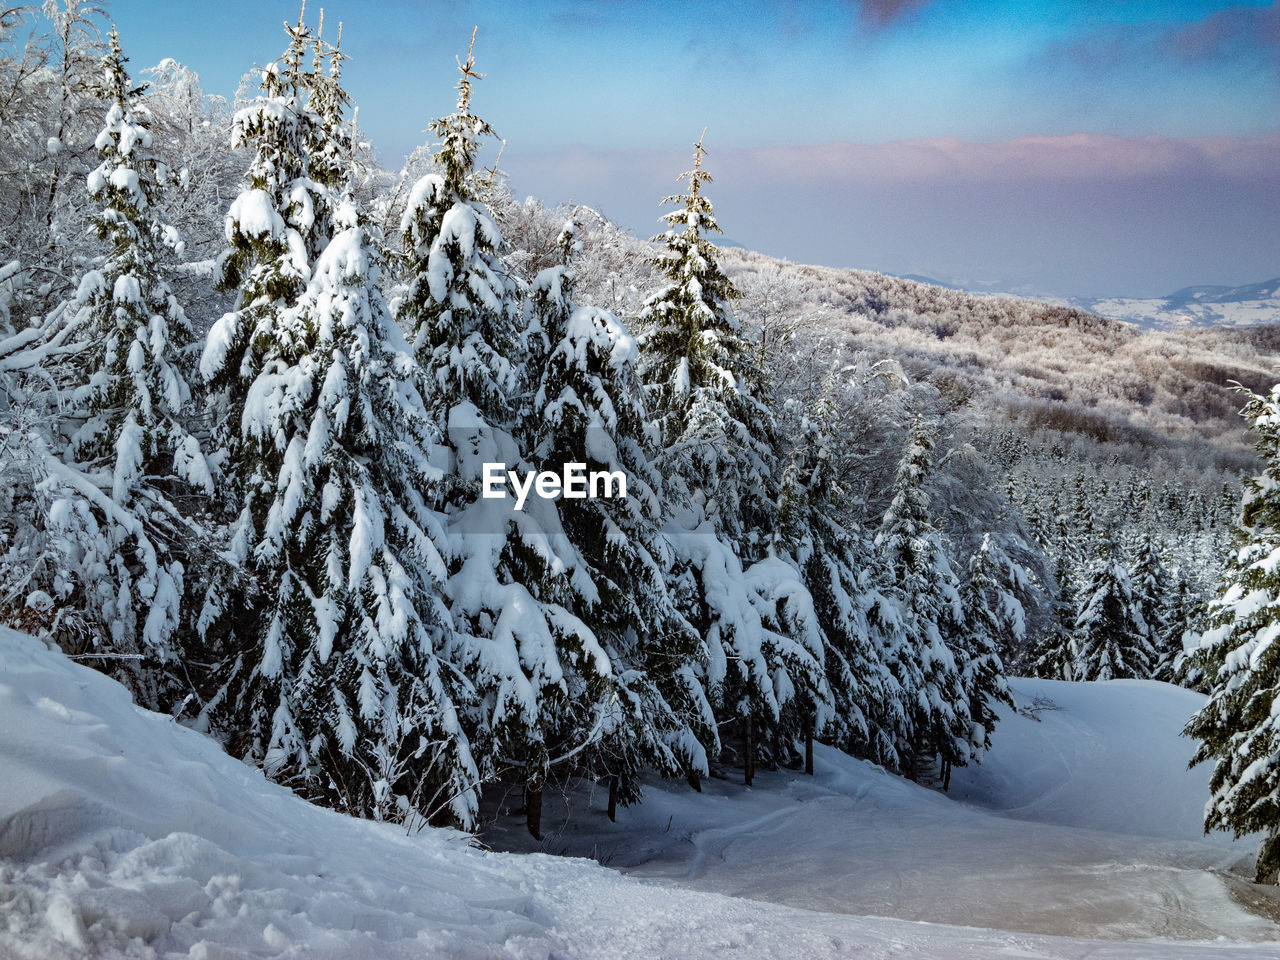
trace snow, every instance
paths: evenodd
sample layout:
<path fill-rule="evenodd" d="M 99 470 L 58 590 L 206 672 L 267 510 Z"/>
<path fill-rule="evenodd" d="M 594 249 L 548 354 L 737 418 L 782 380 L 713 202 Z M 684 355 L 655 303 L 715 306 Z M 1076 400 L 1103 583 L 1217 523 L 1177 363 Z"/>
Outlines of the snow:
<path fill-rule="evenodd" d="M 123 687 L 22 635 L 0 628 L 0 899 L 0 956 L 17 960 L 94 957 L 181 958 L 601 958 L 645 957 L 864 958 L 1256 958 L 1276 956 L 1273 938 L 1277 928 L 1221 894 L 1227 880 L 1194 865 L 1196 857 L 1221 863 L 1240 851 L 1228 841 L 1163 840 L 1154 847 L 1130 836 L 1018 820 L 932 793 L 829 750 L 820 750 L 818 777 L 762 772 L 757 791 L 706 780 L 707 794 L 652 788 L 645 806 L 622 811 L 613 841 L 633 837 L 629 856 L 648 848 L 647 881 L 577 859 L 488 853 L 457 831 L 407 831 L 310 807 L 195 732 L 134 707 Z M 1135 737 L 1133 745 L 1161 755 L 1186 750 L 1163 722 L 1196 696 L 1155 684 L 1086 684 L 1062 697 L 1061 723 L 1020 717 L 1006 720 L 1011 763 L 1032 751 L 1112 730 L 1111 722 L 1151 707 L 1158 737 Z M 910 902 L 930 921 L 969 904 L 968 924 L 1030 899 L 1041 907 L 1022 927 L 1072 922 L 1072 913 L 1109 907 L 1122 916 L 1100 935 L 1149 935 L 1156 914 L 1166 919 L 1165 936 L 1199 938 L 1201 942 L 1084 940 L 848 914 L 858 912 L 894 913 Z M 1078 757 L 1067 768 L 1095 785 L 1130 753 L 1119 748 L 1094 765 Z M 1064 889 L 1042 886 L 1053 871 L 1037 857 L 1056 844 L 1069 863 L 1055 865 Z M 995 766 L 983 781 L 964 781 L 975 794 L 996 794 L 1007 773 Z M 1181 835 L 1186 819 L 1161 807 L 1152 817 L 1157 829 Z M 1078 816 L 1107 807 L 1112 785 L 1088 798 Z M 1019 700 L 1062 685 L 1016 683 Z M 743 900 L 705 892 L 719 887 L 778 902 Z M 1125 803 L 1144 790 L 1136 777 L 1118 799 Z M 1131 857 L 1152 849 L 1165 851 L 1147 863 Z M 1034 777 L 1028 796 L 1054 780 Z M 1160 899 L 1170 890 L 1189 899 Z"/>
<path fill-rule="evenodd" d="M 249 189 L 240 193 L 232 203 L 227 216 L 227 242 L 233 241 L 233 227 L 244 236 L 257 238 L 276 239 L 284 235 L 285 231 L 284 222 L 276 210 L 268 193 L 258 189 Z"/>
<path fill-rule="evenodd" d="M 1065 302 L 1105 317 L 1126 322 L 1147 329 L 1162 330 L 1206 326 L 1255 326 L 1276 324 L 1280 318 L 1280 292 L 1259 284 L 1242 290 L 1237 296 L 1211 296 L 1198 292 L 1184 299 L 1174 295 L 1163 298 L 1131 298 L 1075 299 Z"/>
<path fill-rule="evenodd" d="M 788 771 L 758 772 L 752 790 L 739 785 L 738 778 L 704 780 L 702 795 L 667 784 L 650 784 L 642 805 L 621 812 L 615 825 L 603 815 L 603 796 L 584 788 L 570 794 L 575 819 L 566 827 L 565 800 L 545 801 L 542 848 L 598 858 L 635 877 L 813 910 L 1047 934 L 1107 938 L 1229 939 L 1267 941 L 1274 953 L 1280 930 L 1280 892 L 1247 884 L 1257 839 L 1202 834 L 1202 809 L 1208 794 L 1208 769 L 1186 769 L 1195 744 L 1177 734 L 1203 696 L 1154 681 L 1067 682 L 1011 680 L 1018 713 L 1002 706 L 991 752 L 982 765 L 954 769 L 950 796 L 928 790 L 819 745 L 814 778 Z M 540 849 L 517 824 L 501 821 L 482 837 L 502 849 Z M 1164 943 L 1154 956 L 1177 955 Z M 1256 912 L 1243 905 L 1252 899 L 1264 905 Z"/>
<path fill-rule="evenodd" d="M 109 179 L 112 186 L 121 191 L 130 194 L 136 204 L 141 205 L 145 199 L 142 193 L 137 172 L 126 167 L 118 167 L 112 171 Z"/>

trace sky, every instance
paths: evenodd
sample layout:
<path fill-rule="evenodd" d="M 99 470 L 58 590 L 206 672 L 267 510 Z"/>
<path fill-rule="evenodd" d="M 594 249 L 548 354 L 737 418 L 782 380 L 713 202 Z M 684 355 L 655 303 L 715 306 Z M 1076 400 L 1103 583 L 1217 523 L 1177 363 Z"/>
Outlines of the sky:
<path fill-rule="evenodd" d="M 789 260 L 929 276 L 966 285 L 1060 296 L 1159 296 L 1194 283 L 1245 284 L 1280 276 L 1280 8 L 1268 3 L 1154 0 L 814 0 L 805 3 L 637 0 L 550 3 L 326 0 L 326 38 L 342 20 L 347 86 L 360 108 L 360 125 L 389 167 L 425 140 L 427 122 L 454 107 L 457 61 L 477 26 L 475 109 L 505 141 L 500 162 L 517 194 L 588 204 L 642 236 L 659 232 L 660 199 L 673 191 L 703 128 L 714 185 L 708 191 L 728 240 Z M 298 19 L 296 2 L 224 0 L 210 4 L 108 0 L 135 71 L 170 56 L 199 72 L 205 92 L 232 97 L 246 72 L 284 52 L 283 21 Z M 321 3 L 310 0 L 307 18 L 314 26 Z"/>

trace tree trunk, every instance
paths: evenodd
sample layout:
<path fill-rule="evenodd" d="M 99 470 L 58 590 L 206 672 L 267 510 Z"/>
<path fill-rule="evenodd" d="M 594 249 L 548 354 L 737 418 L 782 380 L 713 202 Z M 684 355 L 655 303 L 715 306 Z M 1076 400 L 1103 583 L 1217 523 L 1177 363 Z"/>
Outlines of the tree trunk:
<path fill-rule="evenodd" d="M 528 781 L 525 786 L 526 821 L 528 830 L 535 840 L 541 840 L 542 790 L 541 784 Z"/>
<path fill-rule="evenodd" d="M 754 719 L 753 714 L 749 712 L 745 717 L 744 728 L 744 782 L 746 786 L 752 786 L 755 772 L 755 742 Z"/>
<path fill-rule="evenodd" d="M 610 822 L 616 822 L 616 818 L 618 794 L 618 781 L 617 777 L 609 777 L 609 784 L 608 807 L 607 811 Z"/>
<path fill-rule="evenodd" d="M 814 730 L 815 722 L 813 717 L 809 717 L 807 723 L 805 733 L 804 772 L 811 777 L 814 773 L 814 758 L 813 754 L 814 740 Z"/>
<path fill-rule="evenodd" d="M 702 793 L 701 782 L 701 773 L 695 769 L 691 768 L 687 772 L 686 777 L 689 784 L 696 792 Z"/>
<path fill-rule="evenodd" d="M 952 763 L 948 760 L 943 760 L 941 765 L 942 787 L 944 792 L 949 792 L 949 787 L 952 769 Z"/>

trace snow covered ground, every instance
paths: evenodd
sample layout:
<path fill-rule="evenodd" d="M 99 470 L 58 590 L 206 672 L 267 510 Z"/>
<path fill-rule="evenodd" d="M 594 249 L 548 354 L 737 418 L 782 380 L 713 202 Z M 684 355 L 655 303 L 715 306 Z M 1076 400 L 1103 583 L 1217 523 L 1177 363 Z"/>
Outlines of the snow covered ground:
<path fill-rule="evenodd" d="M 573 824 L 546 837 L 543 848 L 599 858 L 634 875 L 664 878 L 697 889 L 818 910 L 1054 934 L 1098 937 L 1271 940 L 1280 936 L 1280 897 L 1227 872 L 1233 867 L 1250 876 L 1256 841 L 1202 835 L 1201 812 L 1207 793 L 1207 769 L 1187 770 L 1193 744 L 1176 734 L 1203 698 L 1189 691 L 1149 681 L 1076 684 L 1018 679 L 1013 685 L 1021 712 L 1004 718 L 986 763 L 955 771 L 950 797 L 888 775 L 876 767 L 819 746 L 815 778 L 788 771 L 761 774 L 750 791 L 734 781 L 711 780 L 701 797 L 682 787 L 651 787 L 642 806 L 622 812 L 614 826 L 600 812 L 582 814 L 583 798 L 575 795 Z M 511 819 L 486 832 L 486 839 L 506 850 L 538 847 Z M 557 821 L 549 808 L 543 826 Z"/>
<path fill-rule="evenodd" d="M 189 730 L 133 706 L 123 688 L 25 637 L 0 628 L 0 958 L 158 957 L 165 958 L 615 958 L 630 957 L 1223 958 L 1276 956 L 1274 901 L 1217 872 L 1252 854 L 1252 845 L 1198 837 L 1197 813 L 1204 776 L 1180 772 L 1190 746 L 1173 736 L 1196 696 L 1152 683 L 1065 686 L 1019 681 L 1020 703 L 1048 694 L 1060 707 L 1006 722 L 995 758 L 981 769 L 957 773 L 953 799 L 923 790 L 830 751 L 821 751 L 819 777 L 764 773 L 753 791 L 713 779 L 703 795 L 667 786 L 610 825 L 601 812 L 583 817 L 583 828 L 551 839 L 565 848 L 587 844 L 630 876 L 585 860 L 484 852 L 455 832 L 429 830 L 411 834 L 309 807 Z M 492 837 L 520 837 L 510 824 Z"/>

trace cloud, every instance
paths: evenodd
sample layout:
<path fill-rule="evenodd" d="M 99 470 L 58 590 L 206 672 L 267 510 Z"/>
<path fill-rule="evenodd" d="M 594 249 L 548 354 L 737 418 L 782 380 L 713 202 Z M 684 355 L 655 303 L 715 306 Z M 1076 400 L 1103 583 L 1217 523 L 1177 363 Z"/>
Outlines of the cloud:
<path fill-rule="evenodd" d="M 1192 283 L 1247 283 L 1278 275 L 1274 225 L 1280 220 L 1280 134 L 1256 138 L 1123 137 L 1084 133 L 1067 136 L 1031 136 L 987 144 L 946 138 L 873 144 L 836 143 L 744 149 L 711 148 L 708 165 L 716 180 L 709 191 L 726 236 L 753 249 L 796 261 L 868 268 L 894 273 L 935 271 L 957 276 L 1000 276 L 1063 295 L 1161 295 Z M 675 177 L 689 166 L 688 151 L 600 151 L 580 147 L 551 154 L 507 154 L 513 185 L 552 203 L 570 199 L 590 205 L 644 237 L 659 231 L 660 197 L 680 190 Z"/>
<path fill-rule="evenodd" d="M 1202 21 L 1170 30 L 1167 37 L 1170 48 L 1182 61 L 1193 62 L 1225 60 L 1239 55 L 1243 52 L 1269 52 L 1273 58 L 1280 56 L 1280 6 L 1259 7 L 1233 6 L 1214 13 Z"/>
<path fill-rule="evenodd" d="M 951 138 L 908 140 L 876 144 L 840 143 L 736 149 L 711 147 L 709 166 L 719 181 L 748 188 L 752 185 L 777 185 L 769 188 L 794 189 L 824 186 L 838 191 L 842 186 L 959 188 L 968 185 L 1116 184 L 1197 179 L 1280 186 L 1280 133 L 1254 138 L 1204 138 L 1134 137 L 1083 133 L 1060 136 L 1031 136 L 990 143 L 974 143 Z M 576 147 L 552 153 L 509 155 L 506 166 L 515 177 L 568 188 L 544 197 L 548 200 L 564 199 L 570 194 L 622 191 L 643 196 L 673 192 L 677 174 L 690 164 L 686 152 L 666 150 L 600 150 Z"/>
<path fill-rule="evenodd" d="M 860 18 L 865 25 L 878 28 L 887 27 L 906 18 L 915 11 L 929 5 L 933 0 L 858 0 L 857 5 L 860 9 Z"/>
<path fill-rule="evenodd" d="M 728 162 L 779 174 L 787 172 L 809 178 L 847 178 L 875 182 L 1081 181 L 1103 179 L 1136 179 L 1198 173 L 1239 179 L 1272 178 L 1280 167 L 1280 134 L 1259 138 L 1205 138 L 1131 137 L 1084 133 L 1061 136 L 1031 136 L 993 143 L 972 143 L 950 138 L 914 140 L 869 145 L 843 142 L 812 146 L 764 148 L 733 153 Z"/>
<path fill-rule="evenodd" d="M 1047 64 L 1064 63 L 1091 73 L 1109 72 L 1130 66 L 1134 62 L 1162 62 L 1176 66 L 1211 65 L 1262 61 L 1280 65 L 1280 6 L 1250 7 L 1236 5 L 1215 12 L 1196 22 L 1177 23 L 1155 20 L 1101 24 L 1079 35 L 1049 44 L 1036 59 Z"/>

